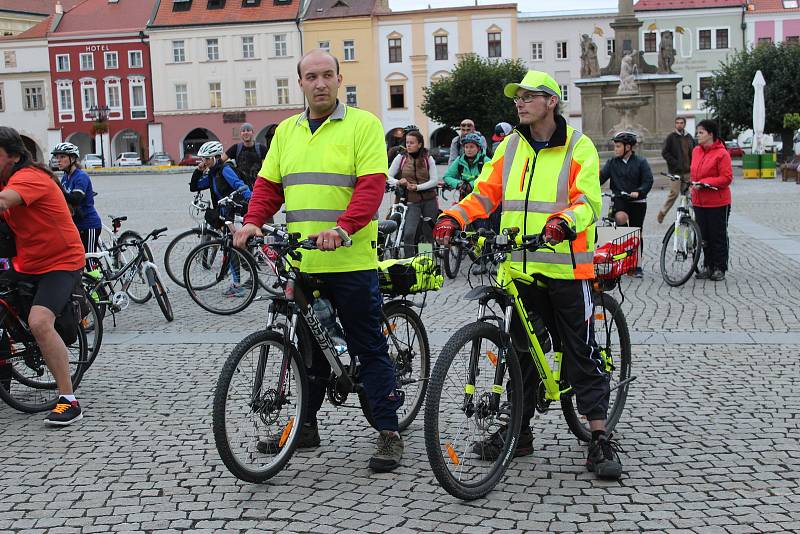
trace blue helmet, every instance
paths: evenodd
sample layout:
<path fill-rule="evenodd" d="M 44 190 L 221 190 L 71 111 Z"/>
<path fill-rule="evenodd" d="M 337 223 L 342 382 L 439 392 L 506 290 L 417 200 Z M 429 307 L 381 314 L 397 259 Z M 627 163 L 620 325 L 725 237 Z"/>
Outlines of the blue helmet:
<path fill-rule="evenodd" d="M 460 141 L 461 147 L 467 143 L 473 143 L 480 148 L 482 147 L 482 140 L 480 135 L 476 133 L 470 133 L 463 136 Z"/>

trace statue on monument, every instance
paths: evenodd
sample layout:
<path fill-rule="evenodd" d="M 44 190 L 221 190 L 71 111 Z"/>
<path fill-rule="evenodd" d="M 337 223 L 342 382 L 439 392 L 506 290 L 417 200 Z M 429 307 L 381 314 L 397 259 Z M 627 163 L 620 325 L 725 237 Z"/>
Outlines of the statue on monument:
<path fill-rule="evenodd" d="M 581 42 L 581 78 L 588 78 L 599 76 L 600 69 L 597 57 L 597 47 L 591 38 L 588 34 L 583 34 Z"/>
<path fill-rule="evenodd" d="M 621 61 L 620 74 L 620 81 L 617 93 L 619 95 L 625 95 L 638 94 L 638 85 L 635 78 L 637 64 L 636 66 L 637 50 L 632 50 L 624 55 Z"/>
<path fill-rule="evenodd" d="M 673 74 L 672 67 L 675 61 L 676 53 L 673 44 L 673 35 L 672 31 L 668 30 L 661 32 L 661 41 L 659 49 L 658 68 L 658 74 Z"/>

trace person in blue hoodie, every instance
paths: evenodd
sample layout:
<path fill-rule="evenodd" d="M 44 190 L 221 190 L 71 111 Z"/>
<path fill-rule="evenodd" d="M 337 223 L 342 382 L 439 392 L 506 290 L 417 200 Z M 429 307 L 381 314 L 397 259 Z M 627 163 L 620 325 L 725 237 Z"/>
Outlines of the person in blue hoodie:
<path fill-rule="evenodd" d="M 102 225 L 100 217 L 94 206 L 94 192 L 91 180 L 86 172 L 81 168 L 79 163 L 80 155 L 79 148 L 74 144 L 66 142 L 57 144 L 51 153 L 55 158 L 59 168 L 63 173 L 60 182 L 70 209 L 73 214 L 73 220 L 79 232 L 85 251 L 89 253 L 97 251 Z"/>

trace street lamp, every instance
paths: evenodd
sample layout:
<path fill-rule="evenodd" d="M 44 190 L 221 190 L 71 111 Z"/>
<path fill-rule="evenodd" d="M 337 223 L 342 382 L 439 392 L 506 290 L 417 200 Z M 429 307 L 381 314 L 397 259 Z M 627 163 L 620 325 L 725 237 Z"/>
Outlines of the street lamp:
<path fill-rule="evenodd" d="M 106 131 L 106 122 L 108 118 L 109 109 L 108 106 L 100 106 L 94 105 L 89 110 L 95 121 L 95 127 L 94 125 L 95 135 L 98 131 L 101 137 L 100 144 L 100 154 L 102 167 L 105 167 L 103 135 Z"/>
<path fill-rule="evenodd" d="M 716 108 L 717 122 L 719 129 L 721 138 L 723 134 L 723 130 L 721 122 L 721 111 L 720 109 L 722 100 L 725 96 L 725 92 L 722 87 L 718 87 L 715 89 L 716 103 Z"/>

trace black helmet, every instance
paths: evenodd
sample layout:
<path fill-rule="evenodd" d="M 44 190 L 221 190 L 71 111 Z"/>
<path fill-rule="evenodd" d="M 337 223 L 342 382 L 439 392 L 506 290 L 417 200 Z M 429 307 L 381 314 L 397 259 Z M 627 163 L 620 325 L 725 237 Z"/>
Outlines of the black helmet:
<path fill-rule="evenodd" d="M 613 142 L 618 142 L 626 145 L 635 146 L 637 142 L 637 137 L 635 133 L 626 131 L 621 131 L 615 135 L 612 139 Z"/>

